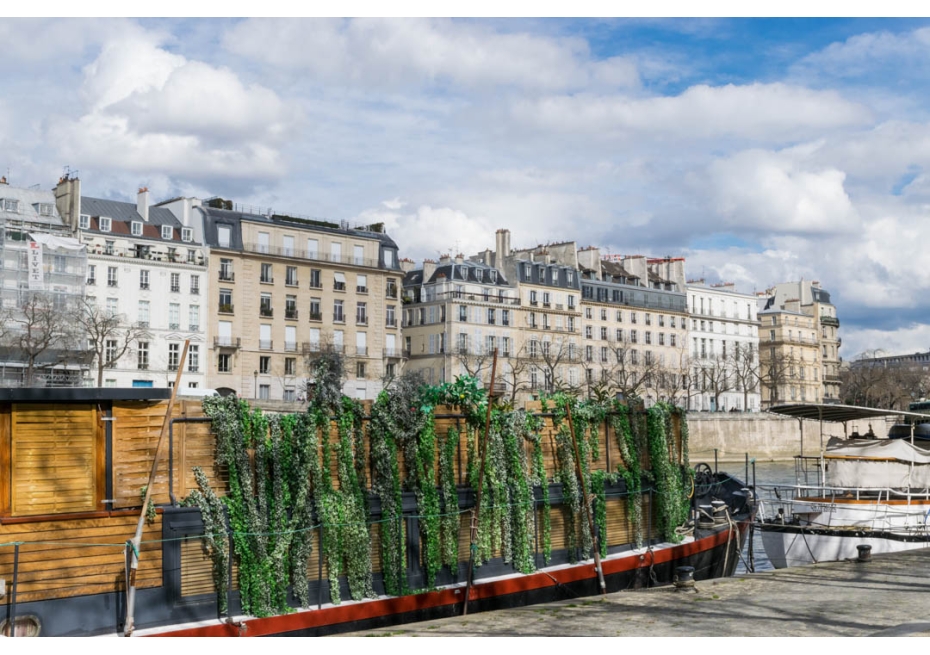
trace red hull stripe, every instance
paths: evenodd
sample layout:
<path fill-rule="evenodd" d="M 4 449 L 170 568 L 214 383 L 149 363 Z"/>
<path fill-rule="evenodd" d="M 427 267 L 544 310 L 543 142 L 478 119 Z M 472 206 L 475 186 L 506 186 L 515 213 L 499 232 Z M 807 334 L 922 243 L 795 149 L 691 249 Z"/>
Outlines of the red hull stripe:
<path fill-rule="evenodd" d="M 147 636 L 198 637 L 265 636 L 357 621 L 458 604 L 462 603 L 464 586 L 413 595 L 358 602 L 352 602 L 316 610 L 308 610 L 266 618 L 248 619 L 244 622 L 246 628 L 242 636 L 237 625 L 223 623 L 166 631 Z M 594 563 L 574 566 L 475 584 L 472 588 L 470 599 L 477 600 L 527 592 L 562 584 L 596 578 Z M 603 560 L 604 575 L 611 575 L 690 556 L 727 543 L 726 530 L 690 543 L 632 556 Z M 742 534 L 749 524 L 742 523 L 738 526 Z"/>

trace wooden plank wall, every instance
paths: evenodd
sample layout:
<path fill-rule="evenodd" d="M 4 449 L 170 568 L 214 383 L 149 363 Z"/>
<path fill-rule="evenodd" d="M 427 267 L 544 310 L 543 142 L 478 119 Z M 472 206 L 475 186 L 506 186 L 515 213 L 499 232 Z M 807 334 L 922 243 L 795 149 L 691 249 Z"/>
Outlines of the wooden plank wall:
<path fill-rule="evenodd" d="M 140 490 L 148 481 L 167 407 L 167 401 L 151 402 L 128 401 L 113 403 L 112 413 L 113 493 L 113 509 L 141 506 Z M 153 489 L 153 503 L 162 504 L 169 502 L 168 491 L 168 443 L 166 437 Z M 180 417 L 180 408 L 176 404 L 173 417 Z M 176 458 L 178 444 L 176 439 Z"/>
<path fill-rule="evenodd" d="M 134 534 L 137 516 L 120 516 L 107 518 L 51 521 L 0 525 L 0 545 L 15 541 L 31 542 L 20 546 L 18 573 L 17 601 L 23 602 L 125 590 L 125 540 Z M 145 526 L 136 587 L 143 588 L 162 586 L 162 547 L 158 541 L 161 537 L 161 515 L 153 524 Z M 12 581 L 14 550 L 13 546 L 0 546 L 0 578 Z"/>

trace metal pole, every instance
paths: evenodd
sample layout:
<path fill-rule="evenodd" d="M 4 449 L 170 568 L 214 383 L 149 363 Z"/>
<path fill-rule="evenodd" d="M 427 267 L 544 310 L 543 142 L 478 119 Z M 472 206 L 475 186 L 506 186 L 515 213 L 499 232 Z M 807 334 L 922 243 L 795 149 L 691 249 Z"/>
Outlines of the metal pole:
<path fill-rule="evenodd" d="M 747 484 L 749 480 L 749 457 L 748 453 L 749 452 L 745 453 L 745 480 Z"/>
<path fill-rule="evenodd" d="M 124 629 L 125 636 L 131 636 L 134 628 L 135 586 L 136 572 L 138 568 L 139 551 L 145 521 L 146 509 L 153 493 L 154 485 L 161 452 L 161 447 L 169 428 L 171 416 L 183 372 L 183 368 L 186 361 L 190 343 L 189 339 L 185 341 L 176 377 L 157 444 L 152 466 L 137 523 L 135 534 L 131 541 L 132 553 L 127 593 L 126 621 Z"/>
<path fill-rule="evenodd" d="M 595 566 L 602 595 L 606 595 L 606 587 L 599 552 L 598 537 L 595 528 L 590 505 L 592 499 L 588 496 L 585 478 L 582 470 L 580 456 L 572 420 L 570 400 L 566 400 L 567 415 L 575 456 L 576 470 L 581 483 L 585 509 L 590 532 L 591 532 L 594 549 L 594 554 Z"/>
<path fill-rule="evenodd" d="M 490 424 L 493 400 L 494 382 L 496 375 L 497 356 L 498 352 L 495 347 L 493 354 L 491 381 L 488 396 L 488 402 L 483 442 L 480 445 L 480 457 L 478 487 L 476 493 L 476 500 L 473 513 L 470 536 L 470 553 L 467 573 L 463 612 L 463 616 L 467 614 L 471 588 L 474 563 L 477 549 L 477 534 L 483 482 L 488 436 Z"/>
<path fill-rule="evenodd" d="M 17 590 L 18 580 L 18 566 L 20 543 L 15 543 L 14 548 L 13 577 L 11 595 L 10 614 L 9 623 L 10 637 L 15 637 L 16 627 Z"/>
<path fill-rule="evenodd" d="M 718 450 L 716 447 L 714 450 L 714 461 L 715 463 L 714 470 L 715 476 L 718 472 Z"/>

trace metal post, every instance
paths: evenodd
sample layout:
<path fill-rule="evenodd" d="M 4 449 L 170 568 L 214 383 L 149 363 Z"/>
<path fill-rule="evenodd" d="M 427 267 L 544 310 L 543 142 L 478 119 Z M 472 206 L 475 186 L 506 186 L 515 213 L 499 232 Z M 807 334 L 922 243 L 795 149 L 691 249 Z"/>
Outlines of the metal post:
<path fill-rule="evenodd" d="M 12 584 L 9 620 L 10 632 L 10 637 L 15 637 L 16 627 L 17 588 L 18 582 L 18 566 L 20 543 L 15 543 L 14 548 L 13 577 Z"/>
<path fill-rule="evenodd" d="M 716 447 L 714 450 L 714 470 L 715 476 L 718 472 L 718 450 Z"/>
<path fill-rule="evenodd" d="M 748 453 L 749 452 L 745 453 L 745 477 L 744 479 L 746 483 L 748 483 L 749 477 L 749 457 Z"/>
<path fill-rule="evenodd" d="M 228 559 L 227 582 L 227 620 L 231 621 L 232 617 L 232 601 L 231 601 L 233 577 L 233 531 L 228 527 Z"/>
<path fill-rule="evenodd" d="M 319 544 L 318 552 L 319 550 L 318 561 L 318 609 L 322 609 L 323 580 L 322 576 L 323 562 L 323 525 L 321 520 L 319 531 Z"/>

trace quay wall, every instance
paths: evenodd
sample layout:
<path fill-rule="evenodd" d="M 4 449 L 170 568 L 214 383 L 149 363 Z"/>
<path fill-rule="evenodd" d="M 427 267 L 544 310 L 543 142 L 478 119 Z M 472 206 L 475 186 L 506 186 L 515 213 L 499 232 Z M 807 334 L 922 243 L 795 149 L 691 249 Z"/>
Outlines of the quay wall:
<path fill-rule="evenodd" d="M 798 419 L 762 413 L 728 413 L 690 412 L 687 417 L 689 430 L 690 462 L 713 462 L 715 447 L 720 461 L 743 461 L 746 453 L 758 460 L 789 460 L 800 453 L 801 433 Z M 815 456 L 820 453 L 821 439 L 821 423 L 816 420 L 803 420 L 804 455 Z M 822 425 L 824 446 L 831 436 L 844 437 L 844 427 L 842 423 L 833 423 L 824 421 Z M 890 426 L 883 418 L 871 420 L 871 427 L 876 435 L 884 438 Z M 869 428 L 869 421 L 855 421 L 847 424 L 849 435 L 854 432 L 865 433 Z"/>

